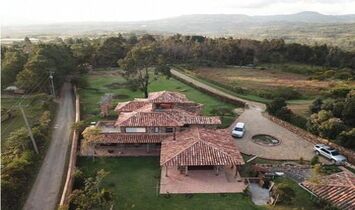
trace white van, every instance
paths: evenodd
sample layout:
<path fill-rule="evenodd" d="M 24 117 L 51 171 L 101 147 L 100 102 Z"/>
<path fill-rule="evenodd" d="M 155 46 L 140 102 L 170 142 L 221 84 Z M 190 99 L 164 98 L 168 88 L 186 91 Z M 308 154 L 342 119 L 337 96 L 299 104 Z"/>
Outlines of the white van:
<path fill-rule="evenodd" d="M 233 129 L 232 134 L 233 138 L 234 137 L 242 138 L 244 135 L 246 130 L 245 125 L 245 123 L 239 122 L 238 122 Z"/>

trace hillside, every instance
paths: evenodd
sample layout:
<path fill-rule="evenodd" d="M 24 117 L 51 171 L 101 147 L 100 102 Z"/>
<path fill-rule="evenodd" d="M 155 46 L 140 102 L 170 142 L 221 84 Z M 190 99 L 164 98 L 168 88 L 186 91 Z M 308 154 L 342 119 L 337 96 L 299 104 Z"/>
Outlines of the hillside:
<path fill-rule="evenodd" d="M 355 50 L 355 15 L 325 15 L 314 12 L 302 12 L 297 14 L 283 15 L 257 16 L 252 16 L 236 14 L 212 14 L 208 15 L 204 14 L 187 15 L 151 21 L 123 22 L 99 22 L 65 23 L 45 25 L 9 26 L 2 26 L 2 38 L 22 38 L 25 36 L 31 36 L 36 37 L 52 35 L 60 36 L 71 35 L 86 35 L 95 36 L 108 33 L 127 32 L 136 32 L 140 33 L 145 32 L 159 34 L 171 34 L 175 33 L 188 34 L 196 34 L 210 36 L 232 36 L 242 38 L 263 39 L 282 38 L 290 42 L 297 42 L 309 44 L 322 43 L 339 46 L 345 50 Z"/>

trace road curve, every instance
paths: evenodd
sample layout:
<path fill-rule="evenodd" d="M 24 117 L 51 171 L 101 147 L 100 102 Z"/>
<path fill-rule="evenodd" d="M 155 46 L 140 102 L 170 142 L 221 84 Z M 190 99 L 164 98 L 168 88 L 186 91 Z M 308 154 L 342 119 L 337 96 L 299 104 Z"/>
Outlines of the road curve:
<path fill-rule="evenodd" d="M 35 182 L 23 208 L 25 210 L 55 210 L 59 197 L 65 168 L 67 153 L 69 149 L 71 130 L 71 126 L 74 121 L 74 110 L 72 86 L 68 81 L 62 87 L 60 100 L 56 117 L 54 124 L 55 128 L 53 130 L 50 145 L 40 170 Z"/>
<path fill-rule="evenodd" d="M 313 144 L 292 132 L 285 128 L 264 117 L 262 113 L 266 108 L 264 104 L 239 98 L 203 83 L 180 72 L 175 70 L 171 70 L 171 74 L 194 85 L 219 95 L 245 102 L 248 108 L 242 113 L 230 127 L 231 130 L 237 121 L 245 122 L 247 129 L 246 135 L 241 139 L 237 139 L 236 143 L 240 151 L 245 154 L 256 155 L 263 158 L 279 160 L 296 160 L 302 158 L 309 161 L 314 155 L 313 150 Z M 281 141 L 280 145 L 271 147 L 269 146 L 260 146 L 252 141 L 252 137 L 257 134 L 267 134 L 275 137 Z"/>

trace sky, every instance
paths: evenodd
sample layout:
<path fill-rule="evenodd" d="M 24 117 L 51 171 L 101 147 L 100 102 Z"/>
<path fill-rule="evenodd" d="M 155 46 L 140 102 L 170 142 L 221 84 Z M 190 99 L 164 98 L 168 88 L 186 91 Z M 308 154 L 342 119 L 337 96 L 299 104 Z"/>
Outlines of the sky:
<path fill-rule="evenodd" d="M 289 14 L 305 11 L 314 11 L 330 15 L 355 14 L 355 0 L 124 0 L 59 0 L 55 1 L 51 0 L 3 0 L 0 7 L 1 12 L 0 16 L 2 25 L 16 25 L 39 24 L 92 21 L 130 21 L 151 20 L 190 14 L 235 14 L 258 15 Z"/>

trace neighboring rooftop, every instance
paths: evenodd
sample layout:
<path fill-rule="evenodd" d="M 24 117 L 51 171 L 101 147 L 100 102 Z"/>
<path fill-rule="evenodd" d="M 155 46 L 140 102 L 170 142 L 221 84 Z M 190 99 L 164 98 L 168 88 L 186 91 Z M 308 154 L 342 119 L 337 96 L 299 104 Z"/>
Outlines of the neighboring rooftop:
<path fill-rule="evenodd" d="M 301 184 L 321 198 L 326 200 L 330 202 L 334 205 L 342 209 L 351 210 L 355 209 L 355 176 L 353 173 L 346 171 L 341 172 L 322 177 L 318 183 L 314 183 L 306 181 Z"/>
<path fill-rule="evenodd" d="M 192 166 L 207 165 L 240 165 L 244 163 L 243 159 L 232 138 L 229 134 L 223 131 L 214 130 L 202 128 L 193 128 L 186 131 L 178 133 L 174 136 L 169 137 L 162 142 L 160 162 L 160 165 L 173 166 L 184 166 L 188 165 Z"/>
<path fill-rule="evenodd" d="M 148 95 L 148 101 L 149 101 L 153 103 L 189 103 L 192 101 L 189 101 L 185 95 L 177 92 L 165 91 L 161 91 L 157 92 L 153 92 Z"/>

